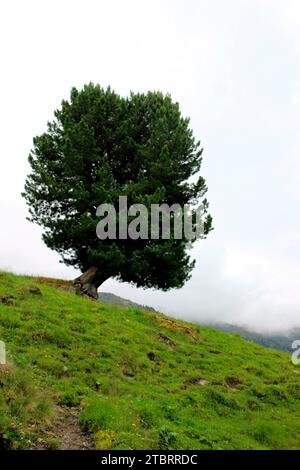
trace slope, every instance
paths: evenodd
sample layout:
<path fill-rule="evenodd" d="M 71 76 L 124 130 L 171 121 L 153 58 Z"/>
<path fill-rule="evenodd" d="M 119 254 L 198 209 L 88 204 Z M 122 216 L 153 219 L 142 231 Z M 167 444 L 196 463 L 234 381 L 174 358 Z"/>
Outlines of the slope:
<path fill-rule="evenodd" d="M 70 293 L 70 285 L 63 281 L 0 273 L 0 340 L 5 342 L 8 354 L 8 363 L 0 369 L 0 448 L 42 448 L 153 449 L 299 449 L 300 391 L 300 369 L 294 366 L 286 353 L 267 349 L 226 333 L 171 319 L 163 315 L 138 309 L 105 305 Z"/>

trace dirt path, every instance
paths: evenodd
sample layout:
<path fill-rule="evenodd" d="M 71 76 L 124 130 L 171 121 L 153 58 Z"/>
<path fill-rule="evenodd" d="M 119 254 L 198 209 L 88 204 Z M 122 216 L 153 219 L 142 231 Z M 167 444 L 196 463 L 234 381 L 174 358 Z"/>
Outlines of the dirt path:
<path fill-rule="evenodd" d="M 94 444 L 90 436 L 84 433 L 81 429 L 79 423 L 79 414 L 77 410 L 57 406 L 55 409 L 55 418 L 49 425 L 46 430 L 44 439 L 42 438 L 38 439 L 37 448 L 42 449 L 46 449 L 58 447 L 61 450 L 90 450 L 94 449 Z"/>

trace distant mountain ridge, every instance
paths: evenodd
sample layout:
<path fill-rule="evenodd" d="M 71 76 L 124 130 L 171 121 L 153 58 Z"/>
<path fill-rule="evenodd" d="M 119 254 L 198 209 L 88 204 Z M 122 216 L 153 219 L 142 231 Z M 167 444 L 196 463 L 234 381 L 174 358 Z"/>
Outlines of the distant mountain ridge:
<path fill-rule="evenodd" d="M 292 352 L 292 344 L 294 340 L 300 340 L 300 328 L 295 328 L 284 334 L 276 333 L 273 334 L 259 333 L 247 328 L 227 323 L 217 322 L 218 323 L 210 322 L 205 322 L 206 326 L 211 327 L 226 332 L 234 334 L 239 334 L 242 338 L 270 349 L 283 350 L 281 351 Z M 139 304 L 128 299 L 126 299 L 111 293 L 103 292 L 99 294 L 99 300 L 105 304 L 118 305 L 125 307 L 130 307 L 144 309 L 150 311 L 157 312 L 153 307 Z"/>
<path fill-rule="evenodd" d="M 206 325 L 219 330 L 230 333 L 239 334 L 243 338 L 254 343 L 258 344 L 270 349 L 275 349 L 284 351 L 289 352 L 293 352 L 292 345 L 293 341 L 300 340 L 300 328 L 295 328 L 283 334 L 278 333 L 268 334 L 258 333 L 247 328 L 230 324 L 224 323 L 206 323 Z"/>
<path fill-rule="evenodd" d="M 156 310 L 152 307 L 146 305 L 142 305 L 132 301 L 128 299 L 125 299 L 112 293 L 104 292 L 102 292 L 98 294 L 98 300 L 105 304 L 115 305 L 119 305 L 125 307 L 129 307 L 147 310 L 149 311 L 156 312 Z"/>

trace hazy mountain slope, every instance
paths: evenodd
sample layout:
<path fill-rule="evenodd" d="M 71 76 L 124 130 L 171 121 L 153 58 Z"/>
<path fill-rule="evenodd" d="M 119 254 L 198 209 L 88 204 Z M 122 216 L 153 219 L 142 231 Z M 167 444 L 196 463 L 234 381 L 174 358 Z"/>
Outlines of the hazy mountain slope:
<path fill-rule="evenodd" d="M 125 299 L 112 293 L 105 292 L 101 292 L 100 294 L 99 292 L 99 298 L 100 302 L 107 304 L 113 305 L 117 305 L 121 306 L 128 307 L 138 308 L 154 312 L 157 311 L 152 307 L 148 306 L 139 304 L 128 299 Z"/>
<path fill-rule="evenodd" d="M 290 353 L 293 351 L 292 344 L 294 340 L 300 340 L 300 328 L 295 328 L 284 334 L 275 333 L 271 334 L 265 334 L 252 331 L 249 329 L 230 324 L 222 323 L 218 323 L 209 325 L 209 326 L 229 333 L 238 334 L 243 338 L 247 340 L 263 346 L 268 348 L 282 350 Z"/>
<path fill-rule="evenodd" d="M 300 448 L 299 426 L 300 414 L 300 368 L 292 365 L 289 354 L 268 350 L 232 335 L 197 325 L 176 321 L 162 315 L 136 309 L 105 305 L 70 293 L 68 284 L 62 281 L 21 277 L 3 273 L 0 277 L 0 339 L 6 342 L 11 364 L 0 369 L 0 447 L 29 448 L 90 448 L 95 444 L 97 448 L 130 449 L 263 449 Z M 90 438 L 83 433 L 90 432 Z"/>
<path fill-rule="evenodd" d="M 254 331 L 249 328 L 239 326 L 227 323 L 220 323 L 206 323 L 206 326 L 233 334 L 238 334 L 243 338 L 247 340 L 271 349 L 277 349 L 291 353 L 293 351 L 291 346 L 294 340 L 300 340 L 300 328 L 295 328 L 284 334 L 274 333 L 273 334 L 259 333 Z M 104 292 L 99 294 L 99 301 L 112 305 L 119 305 L 127 307 L 133 307 L 140 308 L 155 312 L 156 310 L 152 307 L 140 305 L 128 299 L 123 298 L 114 294 Z"/>

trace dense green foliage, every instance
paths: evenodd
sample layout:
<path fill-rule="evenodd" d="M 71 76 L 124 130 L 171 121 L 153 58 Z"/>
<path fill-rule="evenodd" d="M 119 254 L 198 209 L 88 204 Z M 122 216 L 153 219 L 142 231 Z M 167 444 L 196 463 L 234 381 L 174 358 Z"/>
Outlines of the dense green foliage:
<path fill-rule="evenodd" d="M 173 320 L 163 315 L 136 309 L 105 305 L 67 292 L 68 285 L 59 281 L 20 277 L 2 273 L 0 279 L 0 337 L 7 345 L 10 360 L 13 364 L 10 380 L 2 371 L 0 378 L 6 385 L 0 388 L 0 425 L 2 445 L 18 447 L 33 447 L 38 437 L 42 436 L 46 441 L 42 414 L 48 406 L 40 401 L 40 392 L 56 407 L 78 410 L 82 427 L 93 435 L 97 448 L 133 449 L 299 449 L 300 389 L 300 368 L 292 364 L 289 355 L 283 352 L 268 350 L 244 340 L 237 336 L 192 324 Z M 14 376 L 25 372 L 30 386 Z M 36 390 L 36 398 L 27 392 L 29 388 Z M 35 411 L 28 417 L 29 409 Z"/>
<path fill-rule="evenodd" d="M 48 131 L 34 139 L 34 148 L 29 158 L 32 171 L 26 182 L 24 195 L 29 206 L 30 220 L 39 224 L 45 228 L 43 238 L 48 247 L 59 252 L 66 264 L 74 265 L 84 271 L 95 265 L 101 274 L 99 284 L 111 276 L 143 286 L 165 289 L 183 286 L 195 264 L 186 253 L 187 240 L 175 239 L 172 235 L 170 240 L 120 240 L 99 240 L 96 235 L 96 226 L 99 220 L 96 216 L 96 209 L 100 204 L 109 203 L 117 207 L 119 196 L 128 196 L 128 206 L 135 204 L 144 204 L 148 209 L 152 203 L 180 204 L 193 204 L 203 202 L 204 212 L 204 231 L 206 235 L 211 229 L 212 218 L 207 213 L 208 202 L 203 197 L 207 190 L 204 178 L 199 173 L 202 159 L 200 143 L 196 142 L 189 127 L 189 120 L 182 117 L 177 103 L 173 103 L 170 97 L 158 92 L 150 92 L 146 94 L 132 94 L 127 98 L 122 98 L 111 90 L 88 84 L 80 91 L 72 89 L 70 101 L 63 101 L 61 108 L 55 112 L 55 120 L 48 124 Z M 197 175 L 194 183 L 188 180 L 192 175 Z"/>

